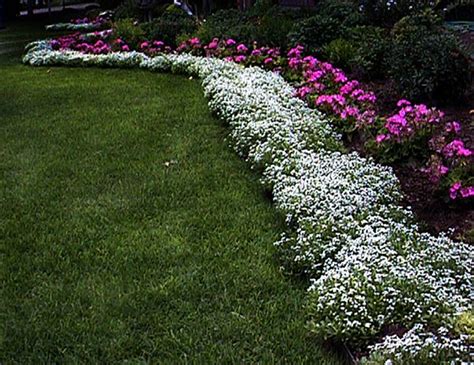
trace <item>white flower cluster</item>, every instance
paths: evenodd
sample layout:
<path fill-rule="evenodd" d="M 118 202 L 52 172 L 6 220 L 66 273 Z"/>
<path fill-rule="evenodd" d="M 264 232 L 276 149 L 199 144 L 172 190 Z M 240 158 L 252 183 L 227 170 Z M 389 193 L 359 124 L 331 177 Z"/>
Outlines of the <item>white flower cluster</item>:
<path fill-rule="evenodd" d="M 428 329 L 450 324 L 457 313 L 470 309 L 472 288 L 471 276 L 472 258 L 470 247 L 460 242 L 454 242 L 443 235 L 436 237 L 419 231 L 410 211 L 399 206 L 401 195 L 398 182 L 391 169 L 354 154 L 344 154 L 342 145 L 327 120 L 293 96 L 295 91 L 281 76 L 258 68 L 247 68 L 222 60 L 184 55 L 162 55 L 151 58 L 136 52 L 99 55 L 53 51 L 46 42 L 38 42 L 29 47 L 23 62 L 33 65 L 56 65 L 122 67 L 140 67 L 154 71 L 190 74 L 201 78 L 211 110 L 230 125 L 233 148 L 252 165 L 263 172 L 263 182 L 271 188 L 276 206 L 285 214 L 289 229 L 276 244 L 283 251 L 291 269 L 312 277 L 307 307 L 310 318 L 310 327 L 320 338 L 340 340 L 356 346 L 365 346 L 388 326 L 394 324 L 410 329 L 416 322 L 425 324 L 424 330 L 417 329 L 419 338 L 433 338 Z M 383 345 L 373 347 L 372 358 L 385 358 L 390 349 L 407 344 L 404 338 L 387 337 Z M 450 348 L 455 357 L 466 348 L 460 343 Z M 431 351 L 444 351 L 444 347 L 433 346 Z"/>
<path fill-rule="evenodd" d="M 466 335 L 461 335 L 456 338 L 452 338 L 449 334 L 447 329 L 442 327 L 434 331 L 429 331 L 421 324 L 415 324 L 412 328 L 401 337 L 395 335 L 385 337 L 383 342 L 369 347 L 372 352 L 371 356 L 363 361 L 361 365 L 374 365 L 378 364 L 395 365 L 404 365 L 411 364 L 415 365 L 428 364 L 472 364 L 471 360 L 474 359 L 474 348 L 468 348 Z"/>
<path fill-rule="evenodd" d="M 81 23 L 77 24 L 73 23 L 57 23 L 48 25 L 44 28 L 49 31 L 92 31 L 100 29 L 103 25 L 102 23 L 94 23 L 90 22 L 92 23 Z"/>

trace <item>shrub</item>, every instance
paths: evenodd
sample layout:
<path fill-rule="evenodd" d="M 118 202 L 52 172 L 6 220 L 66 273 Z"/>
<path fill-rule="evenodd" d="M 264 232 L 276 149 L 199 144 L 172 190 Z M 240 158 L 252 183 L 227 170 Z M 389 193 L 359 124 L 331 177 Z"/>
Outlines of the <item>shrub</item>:
<path fill-rule="evenodd" d="M 261 44 L 277 46 L 284 48 L 287 46 L 288 34 L 292 29 L 295 22 L 307 17 L 308 12 L 284 9 L 280 7 L 271 7 L 259 18 L 258 25 L 255 29 L 254 40 Z"/>
<path fill-rule="evenodd" d="M 335 19 L 339 20 L 344 27 L 349 27 L 361 24 L 365 21 L 355 2 L 346 0 L 324 0 L 319 2 L 316 10 L 318 14 Z"/>
<path fill-rule="evenodd" d="M 394 24 L 404 17 L 414 14 L 426 8 L 435 8 L 435 3 L 431 0 L 399 0 L 395 1 L 379 0 L 362 0 L 360 1 L 362 12 L 367 21 L 375 25 L 388 25 L 390 26 Z"/>
<path fill-rule="evenodd" d="M 194 33 L 197 29 L 197 24 L 191 17 L 179 17 L 171 18 L 164 16 L 144 24 L 142 27 L 145 33 L 146 38 L 150 40 L 159 40 L 163 41 L 168 45 L 177 46 L 177 38 L 183 34 L 189 34 Z"/>
<path fill-rule="evenodd" d="M 255 33 L 255 26 L 249 21 L 249 17 L 247 14 L 234 9 L 229 9 L 227 10 L 220 10 L 208 17 L 198 30 L 197 35 L 203 42 L 209 42 L 214 38 L 235 38 L 246 43 L 252 41 L 253 36 Z"/>
<path fill-rule="evenodd" d="M 390 39 L 388 33 L 385 29 L 371 26 L 359 26 L 352 28 L 349 32 L 349 36 L 355 49 L 355 55 L 352 61 L 352 68 L 360 73 L 364 76 L 373 79 L 383 77 L 386 73 L 385 57 L 390 47 Z"/>
<path fill-rule="evenodd" d="M 114 23 L 113 29 L 115 37 L 123 40 L 127 44 L 133 48 L 138 48 L 139 44 L 145 39 L 145 33 L 142 28 L 136 25 L 132 19 L 129 18 L 120 20 Z"/>
<path fill-rule="evenodd" d="M 323 52 L 326 58 L 332 63 L 336 66 L 345 69 L 349 69 L 354 62 L 356 54 L 356 50 L 354 46 L 351 42 L 344 39 L 339 38 L 330 42 L 330 43 L 323 47 Z"/>
<path fill-rule="evenodd" d="M 290 45 L 295 45 L 299 44 L 304 46 L 307 51 L 313 52 L 322 46 L 334 40 L 343 36 L 344 30 L 339 20 L 334 18 L 321 15 L 316 15 L 296 23 L 288 36 Z"/>
<path fill-rule="evenodd" d="M 121 3 L 117 8 L 114 15 L 116 19 L 138 18 L 141 16 L 141 12 L 137 5 L 137 4 L 135 0 L 125 0 L 121 2 Z"/>
<path fill-rule="evenodd" d="M 331 1 L 327 0 L 319 3 L 316 9 L 317 14 L 306 19 L 301 20 L 295 24 L 288 36 L 290 45 L 302 44 L 309 51 L 313 51 L 324 45 L 325 45 L 336 39 L 344 37 L 348 28 L 355 26 L 362 23 L 363 19 L 358 11 L 357 7 L 353 2 L 341 0 L 337 1 Z"/>
<path fill-rule="evenodd" d="M 470 84 L 470 70 L 469 59 L 462 49 L 458 39 L 452 34 L 439 27 L 430 19 L 431 15 L 426 17 L 420 16 L 401 20 L 393 29 L 393 44 L 389 53 L 388 63 L 390 76 L 395 80 L 401 94 L 405 97 L 417 100 L 423 99 L 432 100 L 457 100 L 463 96 Z M 424 17 L 425 23 L 421 22 Z"/>

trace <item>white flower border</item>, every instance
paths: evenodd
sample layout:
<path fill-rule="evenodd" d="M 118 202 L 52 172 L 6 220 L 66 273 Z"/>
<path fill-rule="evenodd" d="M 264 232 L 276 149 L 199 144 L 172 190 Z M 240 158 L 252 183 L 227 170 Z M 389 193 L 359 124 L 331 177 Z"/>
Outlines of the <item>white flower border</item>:
<path fill-rule="evenodd" d="M 101 29 L 104 25 L 100 23 L 82 23 L 78 24 L 72 23 L 56 23 L 54 24 L 46 25 L 45 29 L 49 31 L 92 31 Z"/>
<path fill-rule="evenodd" d="M 71 66 L 138 67 L 153 71 L 189 74 L 201 78 L 210 109 L 230 125 L 233 148 L 254 167 L 263 170 L 263 182 L 272 190 L 276 206 L 285 214 L 289 229 L 276 244 L 287 259 L 290 269 L 310 275 L 312 284 L 308 290 L 308 310 L 311 330 L 323 339 L 335 339 L 357 346 L 364 346 L 388 325 L 397 324 L 413 329 L 403 339 L 387 336 L 383 342 L 373 347 L 371 358 L 395 359 L 401 347 L 414 359 L 423 351 L 413 337 L 437 339 L 428 331 L 420 331 L 423 325 L 452 328 L 458 314 L 472 309 L 472 252 L 469 246 L 461 242 L 454 242 L 445 235 L 437 237 L 419 231 L 409 210 L 399 207 L 401 195 L 398 181 L 392 170 L 354 154 L 345 154 L 338 136 L 324 117 L 293 96 L 295 91 L 282 77 L 257 67 L 245 68 L 236 64 L 217 59 L 171 54 L 151 57 L 135 52 L 94 55 L 70 51 L 53 51 L 48 40 L 29 44 L 23 63 L 36 66 L 65 65 Z M 448 347 L 450 358 L 458 362 L 470 355 L 460 339 L 453 339 L 453 345 L 446 344 L 447 338 L 443 337 L 443 346 L 433 346 L 440 354 Z"/>

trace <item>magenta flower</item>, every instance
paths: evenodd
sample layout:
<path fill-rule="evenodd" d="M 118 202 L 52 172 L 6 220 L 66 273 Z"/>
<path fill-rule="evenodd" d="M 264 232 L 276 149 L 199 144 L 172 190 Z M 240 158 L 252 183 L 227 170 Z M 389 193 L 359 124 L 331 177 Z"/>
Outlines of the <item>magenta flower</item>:
<path fill-rule="evenodd" d="M 264 63 L 266 65 L 273 63 L 274 59 L 273 61 L 273 58 L 269 57 L 267 58 L 265 58 Z"/>
<path fill-rule="evenodd" d="M 459 134 L 461 131 L 461 127 L 460 123 L 456 121 L 452 121 L 447 123 L 445 128 L 446 132 L 454 132 L 455 134 Z"/>
<path fill-rule="evenodd" d="M 129 46 L 125 44 L 125 46 L 124 44 L 121 48 L 121 50 L 125 52 L 129 52 L 130 50 Z"/>
<path fill-rule="evenodd" d="M 462 188 L 460 191 L 461 197 L 465 199 L 467 198 L 474 197 L 474 186 L 469 186 L 471 187 Z"/>
<path fill-rule="evenodd" d="M 376 139 L 376 143 L 379 144 L 383 142 L 384 141 L 389 139 L 389 136 L 385 134 L 379 134 L 381 135 L 377 135 L 375 141 Z"/>
<path fill-rule="evenodd" d="M 240 53 L 245 53 L 249 50 L 248 49 L 244 44 L 239 44 L 237 47 L 237 51 Z"/>
<path fill-rule="evenodd" d="M 214 38 L 208 45 L 207 48 L 211 50 L 217 49 L 219 40 L 218 38 Z"/>
<path fill-rule="evenodd" d="M 444 156 L 450 158 L 455 156 L 464 157 L 469 157 L 472 155 L 472 151 L 466 148 L 465 147 L 463 141 L 456 139 L 444 147 L 443 152 Z"/>
<path fill-rule="evenodd" d="M 234 61 L 238 63 L 244 62 L 246 60 L 246 56 L 244 55 L 239 55 L 234 57 Z"/>
<path fill-rule="evenodd" d="M 146 40 L 144 43 L 143 41 L 140 45 L 140 49 L 144 49 L 149 47 L 149 44 Z"/>
<path fill-rule="evenodd" d="M 397 102 L 397 107 L 400 107 L 407 106 L 411 105 L 411 102 L 405 99 L 402 99 Z"/>
<path fill-rule="evenodd" d="M 461 182 L 456 182 L 451 186 L 449 190 L 450 198 L 453 200 L 457 198 L 458 192 L 461 188 Z"/>
<path fill-rule="evenodd" d="M 234 46 L 236 43 L 236 41 L 232 39 L 229 39 L 226 41 L 226 45 L 229 46 Z"/>

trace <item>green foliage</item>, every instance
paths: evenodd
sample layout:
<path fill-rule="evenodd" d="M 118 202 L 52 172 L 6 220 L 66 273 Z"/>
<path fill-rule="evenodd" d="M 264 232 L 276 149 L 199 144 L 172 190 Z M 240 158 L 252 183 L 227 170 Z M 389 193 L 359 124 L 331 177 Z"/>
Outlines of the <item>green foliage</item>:
<path fill-rule="evenodd" d="M 344 30 L 340 23 L 337 19 L 320 15 L 316 15 L 296 23 L 288 36 L 290 45 L 294 45 L 299 44 L 304 46 L 308 52 L 314 52 L 324 45 L 334 40 L 343 36 Z"/>
<path fill-rule="evenodd" d="M 296 22 L 288 36 L 290 46 L 300 44 L 306 47 L 309 51 L 316 51 L 321 47 L 339 38 L 345 38 L 347 34 L 347 29 L 363 23 L 363 19 L 358 11 L 357 7 L 353 2 L 341 0 L 337 1 L 331 1 L 327 0 L 319 3 L 316 10 L 317 14 L 305 19 Z"/>
<path fill-rule="evenodd" d="M 133 19 L 128 18 L 126 19 L 122 19 L 115 22 L 113 26 L 113 30 L 115 37 L 120 38 L 126 42 L 126 43 L 134 48 L 138 48 L 139 44 L 145 39 L 145 33 L 143 29 L 135 23 Z"/>
<path fill-rule="evenodd" d="M 349 30 L 349 38 L 355 50 L 355 54 L 352 63 L 352 68 L 367 78 L 376 79 L 386 75 L 386 69 L 385 60 L 391 44 L 389 35 L 386 29 L 370 26 L 357 26 Z"/>
<path fill-rule="evenodd" d="M 288 34 L 292 29 L 295 23 L 296 22 L 307 16 L 307 12 L 294 10 L 284 9 L 280 7 L 271 7 L 265 11 L 258 21 L 258 24 L 255 29 L 254 39 L 260 44 L 279 46 L 283 48 L 287 47 Z"/>
<path fill-rule="evenodd" d="M 220 10 L 209 16 L 199 29 L 196 35 L 204 42 L 210 42 L 214 37 L 225 38 L 233 38 L 240 41 L 249 42 L 253 41 L 253 36 L 255 33 L 256 26 L 251 21 L 248 15 L 235 9 L 229 9 L 227 10 Z"/>
<path fill-rule="evenodd" d="M 394 24 L 404 17 L 415 14 L 425 9 L 435 9 L 440 1 L 426 0 L 398 0 L 389 4 L 388 4 L 387 0 L 360 0 L 362 11 L 367 21 L 374 25 L 380 26 L 382 25 L 386 25 L 390 26 Z"/>
<path fill-rule="evenodd" d="M 468 56 L 464 52 L 456 36 L 436 26 L 431 15 L 428 15 L 425 22 L 421 21 L 422 17 L 417 15 L 415 19 L 403 19 L 394 27 L 393 36 L 393 44 L 388 58 L 389 74 L 397 83 L 400 93 L 405 97 L 415 100 L 425 99 L 432 100 L 454 100 L 462 98 L 470 84 L 470 68 Z"/>
<path fill-rule="evenodd" d="M 133 18 L 137 19 L 142 16 L 140 9 L 139 9 L 135 0 L 123 0 L 120 5 L 119 5 L 115 11 L 114 15 L 115 19 L 122 19 Z"/>
<path fill-rule="evenodd" d="M 339 21 L 343 27 L 350 27 L 358 25 L 363 23 L 364 19 L 362 15 L 357 6 L 356 2 L 348 0 L 323 0 L 318 3 L 316 10 L 318 14 L 323 16 L 328 17 L 339 20 Z"/>
<path fill-rule="evenodd" d="M 331 63 L 340 68 L 347 69 L 353 64 L 356 54 L 356 49 L 350 41 L 340 38 L 332 41 L 328 44 L 323 47 L 323 54 Z"/>
<path fill-rule="evenodd" d="M 164 16 L 147 23 L 145 23 L 141 26 L 145 33 L 145 37 L 150 40 L 162 40 L 168 45 L 176 46 L 178 37 L 184 34 L 193 34 L 197 29 L 197 25 L 194 19 L 187 16 L 185 17 L 170 17 Z"/>

